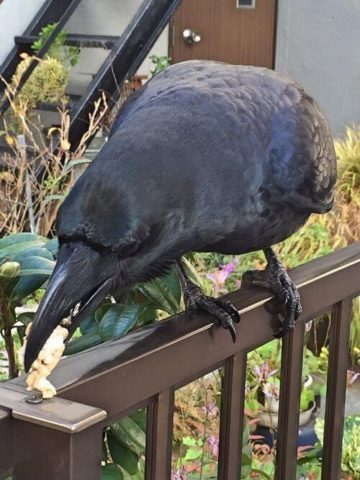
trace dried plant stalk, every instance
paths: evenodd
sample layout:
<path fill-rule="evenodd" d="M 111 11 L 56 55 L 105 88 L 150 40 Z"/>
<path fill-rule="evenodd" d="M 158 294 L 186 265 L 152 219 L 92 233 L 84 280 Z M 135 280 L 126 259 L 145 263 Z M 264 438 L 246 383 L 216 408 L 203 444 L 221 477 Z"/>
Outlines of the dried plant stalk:
<path fill-rule="evenodd" d="M 1 234 L 30 230 L 42 235 L 47 235 L 51 229 L 58 208 L 62 199 L 73 183 L 74 166 L 87 161 L 83 157 L 89 139 L 93 137 L 101 127 L 104 119 L 108 114 L 109 108 L 104 94 L 95 102 L 93 111 L 89 116 L 89 125 L 76 150 L 72 152 L 69 140 L 69 133 L 70 119 L 69 112 L 64 105 L 58 109 L 60 114 L 60 126 L 49 129 L 47 138 L 43 135 L 39 126 L 40 122 L 30 120 L 27 112 L 17 108 L 17 104 L 9 96 L 10 108 L 14 111 L 20 124 L 22 133 L 15 136 L 5 120 L 4 124 L 4 134 L 8 144 L 11 149 L 11 153 L 5 153 L 2 158 L 2 170 L 0 174 L 0 216 Z M 37 179 L 37 175 L 41 168 L 44 173 L 42 182 Z"/>

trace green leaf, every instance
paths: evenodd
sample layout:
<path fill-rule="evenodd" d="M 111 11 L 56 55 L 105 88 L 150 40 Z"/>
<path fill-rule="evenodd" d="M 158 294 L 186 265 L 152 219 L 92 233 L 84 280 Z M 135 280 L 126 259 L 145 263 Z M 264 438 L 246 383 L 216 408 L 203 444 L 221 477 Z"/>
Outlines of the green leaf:
<path fill-rule="evenodd" d="M 102 469 L 101 480 L 124 480 L 124 479 L 123 475 L 118 466 L 113 464 L 108 464 L 110 465 L 102 466 Z"/>
<path fill-rule="evenodd" d="M 169 285 L 166 281 L 166 277 L 160 277 L 149 282 L 138 286 L 139 291 L 149 300 L 154 308 L 159 309 L 165 311 L 171 315 L 181 312 L 181 307 L 176 295 L 171 289 L 171 284 Z"/>
<path fill-rule="evenodd" d="M 5 236 L 4 237 L 0 239 L 0 250 L 4 248 L 15 244 L 22 243 L 26 243 L 30 241 L 42 241 L 44 244 L 46 241 L 46 239 L 36 234 L 30 233 L 15 233 L 17 234 L 12 234 Z"/>
<path fill-rule="evenodd" d="M 47 195 L 45 199 L 46 202 L 54 201 L 56 200 L 60 200 L 60 201 L 64 200 L 64 199 L 66 195 L 64 194 L 50 194 L 52 195 Z"/>
<path fill-rule="evenodd" d="M 95 317 L 95 312 L 93 312 L 81 322 L 80 327 L 81 334 L 84 335 L 88 333 L 98 333 L 99 327 L 99 325 Z"/>
<path fill-rule="evenodd" d="M 21 263 L 21 268 L 19 276 L 38 275 L 44 275 L 49 276 L 51 275 L 55 265 L 55 261 L 45 258 L 37 256 L 28 256 L 30 257 L 25 257 Z"/>
<path fill-rule="evenodd" d="M 103 342 L 100 336 L 97 332 L 90 332 L 83 335 L 72 340 L 66 344 L 65 351 L 65 355 L 71 355 L 88 349 Z"/>
<path fill-rule="evenodd" d="M 144 431 L 138 426 L 136 422 L 129 417 L 126 417 L 115 423 L 110 426 L 111 431 L 119 442 L 126 446 L 138 455 L 140 456 L 144 453 L 145 449 L 146 436 Z"/>
<path fill-rule="evenodd" d="M 126 446 L 119 442 L 117 440 L 113 433 L 109 430 L 107 434 L 107 438 L 109 450 L 113 461 L 119 465 L 131 475 L 137 474 L 138 468 L 139 456 L 134 452 Z"/>
<path fill-rule="evenodd" d="M 242 455 L 241 474 L 241 478 L 248 478 L 251 472 L 252 460 L 251 455 L 252 454 L 248 455 L 244 453 Z"/>
<path fill-rule="evenodd" d="M 0 250 L 0 258 L 13 258 L 15 255 L 22 254 L 26 251 L 29 250 L 33 249 L 37 247 L 43 247 L 45 244 L 43 240 L 34 240 L 32 241 L 24 242 L 20 243 L 12 244 L 5 247 Z"/>
<path fill-rule="evenodd" d="M 46 243 L 45 247 L 54 257 L 57 253 L 59 248 L 59 243 L 57 238 L 54 238 L 52 239 Z"/>
<path fill-rule="evenodd" d="M 109 298 L 106 298 L 98 307 L 95 311 L 94 313 L 95 319 L 99 324 L 102 318 L 108 310 L 114 306 L 114 305 Z"/>
<path fill-rule="evenodd" d="M 101 320 L 99 326 L 99 333 L 103 341 L 113 340 L 126 334 L 136 323 L 140 316 L 142 311 L 142 307 L 136 304 L 128 305 L 116 304 L 107 311 Z"/>
<path fill-rule="evenodd" d="M 183 445 L 187 446 L 192 447 L 197 445 L 197 442 L 195 438 L 188 436 L 184 437 L 183 436 L 182 443 Z"/>
<path fill-rule="evenodd" d="M 195 268 L 193 264 L 185 257 L 182 257 L 181 260 L 188 275 L 191 281 L 196 284 L 202 288 L 204 288 L 204 282 L 202 278 Z"/>
<path fill-rule="evenodd" d="M 20 341 L 21 345 L 23 345 L 24 338 L 25 336 L 26 326 L 33 321 L 35 314 L 34 312 L 24 312 L 19 315 L 16 320 L 16 328 Z"/>
<path fill-rule="evenodd" d="M 190 448 L 187 450 L 185 455 L 184 458 L 185 461 L 189 461 L 198 459 L 201 457 L 202 457 L 203 452 L 201 447 L 198 447 L 194 448 Z"/>
<path fill-rule="evenodd" d="M 22 324 L 26 326 L 33 321 L 35 314 L 34 312 L 23 312 L 17 316 L 17 322 L 21 322 Z"/>
<path fill-rule="evenodd" d="M 144 410 L 138 410 L 138 411 L 130 415 L 130 417 L 145 433 L 146 431 L 146 419 L 147 421 L 146 415 L 146 411 Z"/>
<path fill-rule="evenodd" d="M 54 260 L 54 257 L 46 247 L 47 246 L 43 246 L 39 247 L 36 247 L 24 250 L 12 256 L 12 260 L 16 261 L 20 263 L 27 257 L 33 256 L 38 257 L 39 257 L 52 261 Z"/>
<path fill-rule="evenodd" d="M 17 302 L 35 291 L 43 285 L 51 273 L 55 262 L 39 257 L 25 257 L 21 265 L 20 277 L 16 278 L 9 282 L 5 290 L 6 295 L 13 301 L 17 301 Z"/>

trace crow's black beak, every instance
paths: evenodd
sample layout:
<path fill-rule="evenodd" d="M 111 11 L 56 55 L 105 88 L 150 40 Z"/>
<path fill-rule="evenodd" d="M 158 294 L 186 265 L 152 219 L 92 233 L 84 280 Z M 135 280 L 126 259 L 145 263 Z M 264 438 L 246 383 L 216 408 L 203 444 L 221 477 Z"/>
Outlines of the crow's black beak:
<path fill-rule="evenodd" d="M 75 242 L 76 243 L 62 245 L 59 252 L 57 263 L 34 319 L 28 339 L 25 354 L 25 371 L 27 372 L 36 358 L 50 334 L 63 319 L 71 315 L 72 321 L 71 331 L 94 309 L 98 306 L 105 296 L 110 293 L 114 284 L 112 277 L 114 262 L 109 262 L 106 254 L 101 254 L 83 243 Z"/>

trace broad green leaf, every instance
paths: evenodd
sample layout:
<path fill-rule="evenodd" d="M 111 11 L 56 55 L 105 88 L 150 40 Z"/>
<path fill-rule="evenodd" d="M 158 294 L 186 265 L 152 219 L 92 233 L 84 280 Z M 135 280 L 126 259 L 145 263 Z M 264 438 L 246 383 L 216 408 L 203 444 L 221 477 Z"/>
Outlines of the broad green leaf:
<path fill-rule="evenodd" d="M 130 417 L 145 433 L 146 431 L 146 410 L 141 409 L 143 410 L 138 410 L 138 411 L 130 415 Z"/>
<path fill-rule="evenodd" d="M 125 335 L 136 323 L 140 316 L 142 311 L 142 307 L 136 304 L 128 305 L 116 304 L 107 311 L 101 320 L 99 326 L 99 333 L 103 341 L 115 339 Z"/>
<path fill-rule="evenodd" d="M 95 311 L 94 313 L 95 317 L 95 320 L 99 323 L 107 311 L 114 306 L 114 303 L 110 302 L 112 301 L 108 298 L 104 300 Z"/>
<path fill-rule="evenodd" d="M 33 292 L 42 286 L 51 274 L 54 262 L 48 260 L 40 257 L 27 257 L 22 261 L 20 276 L 9 283 L 5 290 L 8 297 L 13 301 L 17 302 Z"/>
<path fill-rule="evenodd" d="M 107 438 L 109 450 L 113 461 L 119 465 L 131 475 L 137 474 L 138 468 L 139 456 L 122 443 L 118 442 L 111 430 L 107 434 Z"/>
<path fill-rule="evenodd" d="M 26 258 L 31 256 L 40 257 L 49 260 L 53 261 L 54 260 L 53 256 L 50 252 L 45 246 L 40 246 L 42 247 L 36 247 L 24 250 L 11 256 L 11 259 L 20 263 Z"/>
<path fill-rule="evenodd" d="M 22 324 L 27 325 L 32 322 L 35 315 L 35 312 L 23 312 L 17 316 L 17 322 L 21 322 Z"/>
<path fill-rule="evenodd" d="M 176 304 L 180 306 L 181 305 L 182 295 L 182 289 L 180 281 L 177 273 L 175 267 L 172 267 L 166 275 L 162 277 L 165 283 L 166 284 L 176 300 Z"/>
<path fill-rule="evenodd" d="M 57 238 L 53 238 L 46 243 L 45 247 L 54 257 L 57 253 L 59 248 L 59 243 Z"/>
<path fill-rule="evenodd" d="M 80 330 L 83 336 L 84 335 L 90 333 L 98 333 L 99 327 L 99 325 L 95 317 L 95 312 L 92 312 L 91 314 L 82 321 L 81 322 L 80 326 Z"/>
<path fill-rule="evenodd" d="M 122 473 L 117 465 L 111 464 L 110 465 L 102 466 L 102 469 L 101 480 L 124 480 L 123 474 Z"/>
<path fill-rule="evenodd" d="M 138 455 L 142 455 L 145 449 L 145 445 L 146 439 L 145 432 L 138 426 L 136 422 L 129 417 L 126 417 L 111 425 L 110 428 L 112 432 L 118 441 L 133 451 Z"/>
<path fill-rule="evenodd" d="M 171 315 L 181 312 L 181 307 L 174 293 L 173 293 L 163 277 L 154 279 L 154 280 L 145 284 L 139 285 L 138 288 L 143 295 L 150 301 L 154 308 L 156 308 L 165 311 Z"/>
<path fill-rule="evenodd" d="M 25 233 L 27 232 L 23 233 L 20 233 L 7 235 L 0 239 L 0 250 L 6 247 L 17 244 L 22 243 L 26 243 L 30 241 L 42 241 L 43 243 L 47 242 L 45 238 L 35 234 L 31 233 Z"/>
<path fill-rule="evenodd" d="M 83 335 L 72 340 L 66 344 L 65 351 L 65 355 L 71 355 L 88 349 L 94 346 L 98 345 L 102 342 L 101 338 L 97 332 L 90 332 Z"/>
<path fill-rule="evenodd" d="M 26 327 L 28 324 L 32 322 L 35 315 L 35 313 L 33 312 L 24 312 L 17 316 L 17 320 L 16 324 L 17 324 L 16 328 L 20 339 L 21 344 L 23 344 L 23 340 L 25 335 Z M 22 323 L 19 326 L 18 323 Z"/>
<path fill-rule="evenodd" d="M 27 257 L 24 257 L 21 263 L 21 268 L 19 276 L 34 275 L 45 275 L 50 276 L 54 268 L 55 264 L 54 260 L 49 260 L 49 259 L 37 256 L 31 256 Z"/>
<path fill-rule="evenodd" d="M 0 258 L 9 258 L 9 257 L 13 258 L 13 256 L 20 254 L 26 251 L 26 250 L 30 250 L 39 247 L 43 247 L 45 244 L 43 240 L 33 240 L 35 241 L 31 241 L 20 243 L 12 244 L 0 250 Z"/>

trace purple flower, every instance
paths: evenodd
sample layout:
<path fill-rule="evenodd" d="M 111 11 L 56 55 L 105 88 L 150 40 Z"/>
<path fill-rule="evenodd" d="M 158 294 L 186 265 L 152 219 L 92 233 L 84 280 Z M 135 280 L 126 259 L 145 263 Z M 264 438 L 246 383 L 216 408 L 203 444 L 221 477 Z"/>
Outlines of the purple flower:
<path fill-rule="evenodd" d="M 267 379 L 272 376 L 277 372 L 277 369 L 273 370 L 274 371 L 269 371 L 269 366 L 267 362 L 264 362 L 260 367 L 256 365 L 254 368 L 254 372 L 259 379 L 260 382 L 266 382 Z"/>
<path fill-rule="evenodd" d="M 210 273 L 206 276 L 214 283 L 215 291 L 217 291 L 223 288 L 227 279 L 229 278 L 234 271 L 239 260 L 235 260 L 233 261 L 221 266 L 219 269 L 212 273 Z"/>
<path fill-rule="evenodd" d="M 187 480 L 187 476 L 186 474 L 185 467 L 183 466 L 182 466 L 175 471 L 173 469 L 171 475 L 171 480 Z"/>
<path fill-rule="evenodd" d="M 204 413 L 209 415 L 210 416 L 216 417 L 219 413 L 219 411 L 215 400 L 213 400 L 207 405 L 202 407 L 202 409 L 204 412 Z"/>
<path fill-rule="evenodd" d="M 214 436 L 212 435 L 207 438 L 207 444 L 209 448 L 210 452 L 214 457 L 218 457 L 219 451 L 219 442 L 217 438 Z"/>

